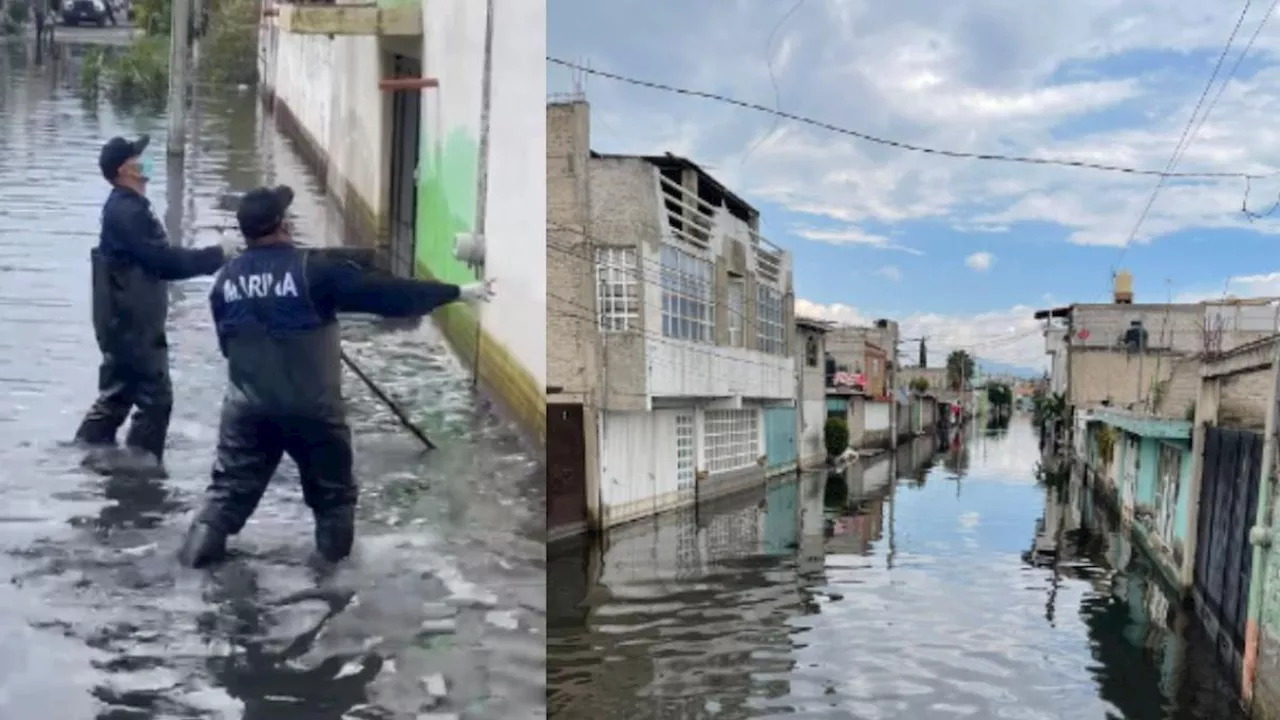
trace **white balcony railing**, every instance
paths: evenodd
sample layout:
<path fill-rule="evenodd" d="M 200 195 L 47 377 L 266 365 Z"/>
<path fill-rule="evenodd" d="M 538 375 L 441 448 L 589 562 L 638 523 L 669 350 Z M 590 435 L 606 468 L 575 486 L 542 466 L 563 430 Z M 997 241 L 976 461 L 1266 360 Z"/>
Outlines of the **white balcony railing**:
<path fill-rule="evenodd" d="M 651 397 L 691 397 L 714 398 L 736 397 L 781 400 L 795 399 L 794 359 L 788 357 L 772 356 L 752 350 L 672 340 L 668 338 L 650 338 L 645 342 L 646 364 L 649 369 L 647 391 Z"/>

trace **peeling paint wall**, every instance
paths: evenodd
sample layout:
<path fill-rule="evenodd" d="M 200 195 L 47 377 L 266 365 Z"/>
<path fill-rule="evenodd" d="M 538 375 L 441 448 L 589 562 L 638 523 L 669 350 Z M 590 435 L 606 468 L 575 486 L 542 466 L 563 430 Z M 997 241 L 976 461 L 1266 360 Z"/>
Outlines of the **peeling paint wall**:
<path fill-rule="evenodd" d="M 487 175 L 483 227 L 486 249 L 485 275 L 499 281 L 496 300 L 474 311 L 458 307 L 445 318 L 445 330 L 465 356 L 476 352 L 471 346 L 477 318 L 492 344 L 482 346 L 481 374 L 516 404 L 518 413 L 530 413 L 529 404 L 546 406 L 546 242 L 545 74 L 540 61 L 545 53 L 545 2 L 534 0 L 494 0 L 486 165 L 479 152 L 485 139 L 482 116 L 486 31 L 489 26 L 486 3 L 460 0 L 435 0 L 424 4 L 423 73 L 439 79 L 440 87 L 424 92 L 416 258 L 419 270 L 450 283 L 474 282 L 477 274 L 452 256 L 456 234 L 478 232 L 477 195 L 481 174 Z"/>

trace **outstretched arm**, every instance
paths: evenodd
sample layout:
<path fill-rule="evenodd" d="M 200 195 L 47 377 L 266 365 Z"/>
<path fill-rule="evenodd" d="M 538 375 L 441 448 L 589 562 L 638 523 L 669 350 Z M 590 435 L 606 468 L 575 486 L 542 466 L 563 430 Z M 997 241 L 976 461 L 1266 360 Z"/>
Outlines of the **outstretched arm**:
<path fill-rule="evenodd" d="M 223 249 L 218 246 L 195 249 L 176 247 L 169 245 L 163 228 L 145 205 L 131 203 L 114 211 L 114 216 L 105 220 L 114 223 L 113 241 L 107 249 L 132 261 L 148 273 L 162 280 L 182 280 L 216 272 L 224 264 L 225 256 Z"/>
<path fill-rule="evenodd" d="M 460 298 L 460 286 L 435 282 L 376 275 L 349 261 L 322 260 L 313 256 L 309 261 L 308 273 L 314 299 L 323 299 L 337 312 L 366 313 L 389 317 L 409 317 L 425 315 L 443 305 L 456 301 Z"/>

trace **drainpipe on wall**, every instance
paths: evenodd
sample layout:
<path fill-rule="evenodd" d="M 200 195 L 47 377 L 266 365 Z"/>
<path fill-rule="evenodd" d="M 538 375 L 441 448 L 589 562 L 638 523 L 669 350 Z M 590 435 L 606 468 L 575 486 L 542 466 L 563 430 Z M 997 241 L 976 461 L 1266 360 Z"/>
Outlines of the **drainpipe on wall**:
<path fill-rule="evenodd" d="M 492 93 L 492 76 L 494 5 L 495 0 L 486 0 L 486 24 L 484 44 L 484 61 L 482 75 L 482 89 L 478 144 L 476 218 L 473 228 L 475 235 L 483 243 L 485 238 L 487 207 L 487 189 L 488 171 L 491 97 Z M 473 362 L 473 386 L 477 386 L 480 366 L 483 311 L 477 308 L 476 315 L 476 327 Z M 478 279 L 483 281 L 485 273 L 483 260 L 476 266 Z"/>
<path fill-rule="evenodd" d="M 1271 356 L 1271 396 L 1266 416 L 1264 444 L 1261 462 L 1258 502 L 1255 523 L 1249 534 L 1249 538 L 1252 549 L 1251 579 L 1249 589 L 1241 692 L 1246 704 L 1251 704 L 1257 667 L 1259 636 L 1258 620 L 1260 615 L 1263 586 L 1266 578 L 1265 551 L 1271 544 L 1271 507 L 1275 470 L 1277 403 L 1277 382 L 1280 378 L 1280 341 L 1273 340 Z"/>

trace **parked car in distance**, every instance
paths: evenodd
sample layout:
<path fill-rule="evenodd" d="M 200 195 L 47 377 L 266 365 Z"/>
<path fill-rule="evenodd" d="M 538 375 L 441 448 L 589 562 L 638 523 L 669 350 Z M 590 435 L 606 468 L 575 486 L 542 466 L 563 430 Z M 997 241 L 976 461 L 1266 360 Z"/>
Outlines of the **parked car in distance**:
<path fill-rule="evenodd" d="M 100 27 L 105 26 L 108 16 L 105 4 L 106 0 L 64 0 L 61 11 L 63 24 L 67 26 L 77 26 L 81 24 L 94 24 Z"/>

